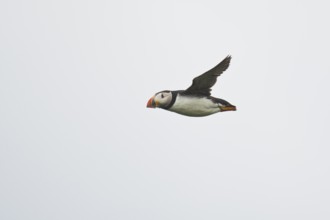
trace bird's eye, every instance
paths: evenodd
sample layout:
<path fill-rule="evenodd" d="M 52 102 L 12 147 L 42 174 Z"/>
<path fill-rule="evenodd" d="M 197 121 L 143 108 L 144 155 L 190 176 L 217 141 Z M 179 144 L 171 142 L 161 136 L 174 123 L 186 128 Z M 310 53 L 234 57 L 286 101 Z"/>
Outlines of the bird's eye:
<path fill-rule="evenodd" d="M 161 94 L 161 98 L 164 98 L 164 96 L 165 95 Z"/>

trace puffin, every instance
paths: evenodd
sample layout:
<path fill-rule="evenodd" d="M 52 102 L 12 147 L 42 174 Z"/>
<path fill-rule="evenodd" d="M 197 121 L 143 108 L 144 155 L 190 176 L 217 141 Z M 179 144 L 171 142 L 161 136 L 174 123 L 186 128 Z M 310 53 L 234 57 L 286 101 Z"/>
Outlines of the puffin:
<path fill-rule="evenodd" d="M 192 83 L 190 87 L 185 90 L 178 90 L 174 91 L 166 90 L 158 92 L 148 100 L 147 104 L 147 108 L 159 108 L 173 112 L 183 115 L 193 117 L 199 117 L 208 116 L 219 112 L 232 111 L 236 111 L 236 107 L 225 100 L 211 96 L 211 87 L 215 85 L 218 76 L 220 76 L 229 66 L 232 57 L 228 55 L 217 65 L 211 69 L 197 77 L 194 78 Z"/>

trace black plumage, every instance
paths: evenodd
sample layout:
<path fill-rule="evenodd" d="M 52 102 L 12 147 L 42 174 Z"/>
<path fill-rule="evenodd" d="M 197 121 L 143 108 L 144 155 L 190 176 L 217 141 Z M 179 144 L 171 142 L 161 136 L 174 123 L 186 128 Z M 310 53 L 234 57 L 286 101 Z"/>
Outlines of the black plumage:
<path fill-rule="evenodd" d="M 192 95 L 192 94 L 196 95 L 209 96 L 211 95 L 211 87 L 216 84 L 217 78 L 217 77 L 221 75 L 229 66 L 231 60 L 231 56 L 230 55 L 226 57 L 226 58 L 213 68 L 199 76 L 193 79 L 193 82 L 191 86 L 182 93 L 183 94 L 188 95 Z"/>

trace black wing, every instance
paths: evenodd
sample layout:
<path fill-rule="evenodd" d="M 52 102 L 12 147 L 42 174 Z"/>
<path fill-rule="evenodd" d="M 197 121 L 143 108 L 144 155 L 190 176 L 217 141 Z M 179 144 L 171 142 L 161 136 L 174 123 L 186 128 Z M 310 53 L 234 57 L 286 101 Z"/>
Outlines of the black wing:
<path fill-rule="evenodd" d="M 193 79 L 193 82 L 191 86 L 182 93 L 185 94 L 193 94 L 209 96 L 211 95 L 211 87 L 216 83 L 217 79 L 217 77 L 221 75 L 229 66 L 231 58 L 230 54 L 226 58 L 213 68 L 201 75 Z"/>

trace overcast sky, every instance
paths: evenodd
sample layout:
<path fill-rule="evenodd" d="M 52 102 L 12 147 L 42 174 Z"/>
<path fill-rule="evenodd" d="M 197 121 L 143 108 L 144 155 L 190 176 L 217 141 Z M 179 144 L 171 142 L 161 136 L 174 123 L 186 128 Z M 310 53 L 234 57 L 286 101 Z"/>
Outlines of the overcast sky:
<path fill-rule="evenodd" d="M 330 219 L 330 113 L 329 94 L 330 54 L 329 5 L 328 1 L 256 1 L 221 1 L 217 0 L 189 1 L 154 1 L 148 0 L 104 1 L 35 1 L 1 0 L 0 6 L 0 220 L 62 220 L 83 219 L 142 220 L 220 220 L 285 220 Z M 212 95 L 224 99 L 237 106 L 238 111 L 220 113 L 201 118 L 192 118 L 159 109 L 146 109 L 146 103 L 154 93 L 167 89 L 187 89 L 194 77 L 213 67 L 230 53 L 233 61 L 213 89 Z"/>

